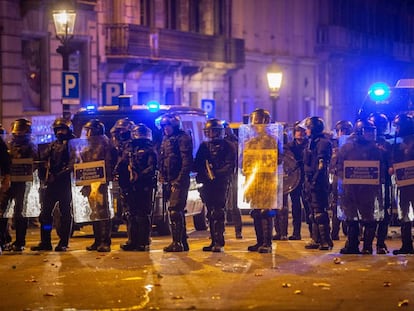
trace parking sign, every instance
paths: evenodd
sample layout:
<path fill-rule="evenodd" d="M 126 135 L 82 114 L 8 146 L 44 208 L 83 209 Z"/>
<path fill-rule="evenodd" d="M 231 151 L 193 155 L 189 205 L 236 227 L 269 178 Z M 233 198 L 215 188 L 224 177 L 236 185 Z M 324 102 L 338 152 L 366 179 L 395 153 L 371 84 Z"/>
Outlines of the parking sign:
<path fill-rule="evenodd" d="M 65 104 L 79 104 L 80 102 L 79 89 L 79 73 L 77 72 L 62 72 L 62 103 Z"/>
<path fill-rule="evenodd" d="M 103 104 L 104 106 L 113 105 L 117 105 L 118 103 L 118 97 L 125 94 L 125 83 L 119 82 L 121 83 L 105 82 L 103 83 L 102 84 L 102 92 Z"/>
<path fill-rule="evenodd" d="M 215 114 L 215 100 L 213 99 L 202 99 L 201 102 L 201 107 L 207 114 L 209 118 L 214 118 Z"/>

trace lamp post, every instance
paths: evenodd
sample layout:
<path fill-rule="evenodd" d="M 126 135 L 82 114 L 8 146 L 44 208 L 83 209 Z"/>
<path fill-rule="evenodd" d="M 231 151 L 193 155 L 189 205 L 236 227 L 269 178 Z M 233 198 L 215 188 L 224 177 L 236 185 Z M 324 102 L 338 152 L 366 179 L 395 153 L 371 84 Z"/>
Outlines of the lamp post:
<path fill-rule="evenodd" d="M 56 50 L 62 57 L 63 64 L 62 65 L 62 71 L 69 71 L 69 57 L 75 50 L 71 43 L 74 36 L 74 29 L 76 17 L 76 12 L 72 11 L 63 10 L 53 11 L 53 18 L 56 34 L 56 38 L 60 41 L 61 45 Z M 70 105 L 64 103 L 62 98 L 62 114 L 65 119 L 70 119 L 71 115 L 70 109 Z"/>
<path fill-rule="evenodd" d="M 280 67 L 278 66 L 274 63 L 272 63 L 267 69 L 267 79 L 270 96 L 270 97 L 272 101 L 272 115 L 274 119 L 276 115 L 276 104 L 279 97 L 279 91 L 281 86 L 283 74 Z"/>

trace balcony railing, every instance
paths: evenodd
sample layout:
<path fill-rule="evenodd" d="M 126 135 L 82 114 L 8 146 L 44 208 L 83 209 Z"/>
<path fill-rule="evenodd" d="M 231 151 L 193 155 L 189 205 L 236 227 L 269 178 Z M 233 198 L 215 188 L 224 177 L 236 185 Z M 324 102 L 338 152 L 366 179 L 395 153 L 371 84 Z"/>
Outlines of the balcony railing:
<path fill-rule="evenodd" d="M 319 26 L 317 34 L 317 51 L 341 51 L 347 53 L 356 53 L 360 55 L 376 54 L 377 55 L 392 57 L 398 60 L 411 61 L 414 59 L 414 45 L 406 43 L 392 41 L 392 40 L 382 37 L 354 31 L 342 27 L 329 25 L 331 26 Z"/>
<path fill-rule="evenodd" d="M 164 29 L 149 29 L 151 28 L 130 24 L 111 24 L 106 27 L 107 33 L 106 40 L 106 55 L 109 57 L 135 59 L 162 59 L 174 61 L 193 62 L 213 62 L 224 63 L 236 66 L 240 66 L 244 64 L 244 40 L 219 36 L 209 36 L 196 33 L 186 32 Z"/>

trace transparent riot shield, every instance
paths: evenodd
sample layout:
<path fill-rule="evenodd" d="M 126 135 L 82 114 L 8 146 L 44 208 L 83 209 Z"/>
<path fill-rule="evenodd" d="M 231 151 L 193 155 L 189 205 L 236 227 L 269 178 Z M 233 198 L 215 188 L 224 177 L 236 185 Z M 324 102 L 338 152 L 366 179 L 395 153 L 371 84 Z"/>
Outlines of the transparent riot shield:
<path fill-rule="evenodd" d="M 384 219 L 384 203 L 382 187 L 380 181 L 380 161 L 358 160 L 353 161 L 347 160 L 344 164 L 343 172 L 342 176 L 338 176 L 338 219 L 343 220 L 350 220 L 366 222 L 379 221 Z"/>
<path fill-rule="evenodd" d="M 414 183 L 414 160 L 412 160 L 394 164 L 395 180 L 396 188 L 396 192 L 395 196 L 398 209 L 398 219 L 404 222 L 409 222 L 414 220 L 414 210 L 412 202 L 400 202 L 400 194 L 402 191 L 409 192 L 413 191 Z"/>
<path fill-rule="evenodd" d="M 106 183 L 106 173 L 105 156 L 99 153 L 99 148 L 97 147 L 99 135 L 94 142 L 94 138 L 90 139 L 70 139 L 69 146 L 71 158 L 74 164 L 74 169 L 72 175 L 72 199 L 74 223 L 84 223 L 108 219 L 114 217 L 112 186 L 112 182 Z"/>
<path fill-rule="evenodd" d="M 278 123 L 272 124 L 248 125 L 242 125 L 239 130 L 239 152 L 238 175 L 238 204 L 239 208 L 248 209 L 281 209 L 283 205 L 283 175 L 284 175 L 282 162 L 283 142 L 283 125 Z"/>
<path fill-rule="evenodd" d="M 30 218 L 39 216 L 41 207 L 40 200 L 40 196 L 41 184 L 39 176 L 39 169 L 44 163 L 36 161 L 32 158 L 12 158 L 11 173 L 11 182 L 14 183 L 14 191 L 11 191 L 12 195 L 10 197 L 4 196 L 4 199 L 8 199 L 7 207 L 3 214 L 3 217 L 8 218 L 12 218 L 15 210 L 15 197 L 22 195 L 23 199 L 22 216 Z M 5 134 L 4 139 L 8 145 L 10 144 L 11 136 Z"/>

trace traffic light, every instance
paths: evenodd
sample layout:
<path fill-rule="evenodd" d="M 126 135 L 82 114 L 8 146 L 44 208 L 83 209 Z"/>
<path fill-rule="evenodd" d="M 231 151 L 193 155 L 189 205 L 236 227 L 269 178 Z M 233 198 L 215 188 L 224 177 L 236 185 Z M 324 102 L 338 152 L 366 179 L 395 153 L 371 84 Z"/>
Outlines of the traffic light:
<path fill-rule="evenodd" d="M 370 86 L 368 93 L 369 98 L 373 101 L 378 102 L 383 102 L 387 100 L 388 100 L 391 95 L 391 91 L 389 86 L 386 83 L 382 82 L 376 82 Z"/>

